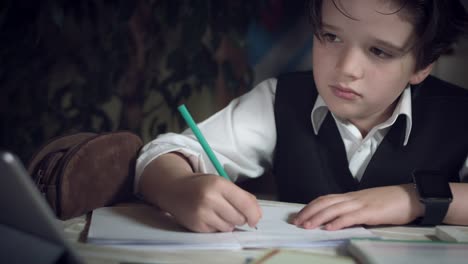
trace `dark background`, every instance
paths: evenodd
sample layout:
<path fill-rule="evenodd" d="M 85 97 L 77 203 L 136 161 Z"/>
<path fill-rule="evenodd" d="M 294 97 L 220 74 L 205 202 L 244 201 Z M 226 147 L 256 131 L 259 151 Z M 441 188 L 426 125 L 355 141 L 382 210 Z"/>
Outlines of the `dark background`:
<path fill-rule="evenodd" d="M 181 130 L 185 126 L 175 107 L 186 102 L 195 118 L 199 120 L 219 109 L 235 97 L 251 88 L 254 72 L 246 54 L 248 26 L 255 22 L 259 24 L 267 31 L 276 32 L 290 26 L 305 13 L 304 1 L 289 1 L 287 5 L 282 0 L 239 0 L 235 1 L 201 0 L 136 0 L 104 1 L 82 0 L 71 1 L 63 0 L 29 1 L 21 0 L 2 0 L 0 4 L 0 84 L 1 91 L 0 108 L 0 148 L 14 151 L 26 164 L 37 149 L 48 140 L 57 136 L 80 131 L 104 132 L 122 130 L 130 130 L 141 136 L 145 142 L 164 132 Z"/>

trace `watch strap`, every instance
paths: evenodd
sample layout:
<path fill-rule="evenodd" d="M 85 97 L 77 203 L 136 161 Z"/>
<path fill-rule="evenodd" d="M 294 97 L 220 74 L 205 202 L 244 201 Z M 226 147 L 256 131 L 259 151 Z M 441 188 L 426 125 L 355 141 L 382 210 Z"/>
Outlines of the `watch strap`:
<path fill-rule="evenodd" d="M 428 200 L 424 201 L 425 207 L 425 214 L 420 223 L 422 225 L 436 225 L 441 224 L 448 210 L 448 208 L 450 204 L 450 200 L 437 200 L 427 201 Z"/>

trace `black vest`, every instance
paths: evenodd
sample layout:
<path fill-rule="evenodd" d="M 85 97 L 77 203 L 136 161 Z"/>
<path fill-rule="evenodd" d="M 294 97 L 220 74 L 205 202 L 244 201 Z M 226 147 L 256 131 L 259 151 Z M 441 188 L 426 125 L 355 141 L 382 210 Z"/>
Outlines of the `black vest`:
<path fill-rule="evenodd" d="M 278 197 L 281 201 L 307 203 L 319 196 L 334 193 L 343 193 L 372 187 L 403 184 L 412 182 L 411 172 L 416 169 L 434 169 L 446 171 L 450 181 L 454 182 L 459 181 L 458 174 L 468 154 L 468 90 L 453 85 L 430 76 L 419 85 L 412 87 L 412 129 L 407 146 L 403 146 L 406 124 L 405 116 L 400 116 L 382 141 L 368 165 L 360 182 L 353 177 L 349 169 L 344 145 L 332 115 L 328 113 L 316 136 L 311 123 L 311 113 L 317 97 L 317 92 L 311 72 L 285 74 L 278 78 L 274 105 L 277 134 L 277 140 L 273 168 L 278 190 Z"/>

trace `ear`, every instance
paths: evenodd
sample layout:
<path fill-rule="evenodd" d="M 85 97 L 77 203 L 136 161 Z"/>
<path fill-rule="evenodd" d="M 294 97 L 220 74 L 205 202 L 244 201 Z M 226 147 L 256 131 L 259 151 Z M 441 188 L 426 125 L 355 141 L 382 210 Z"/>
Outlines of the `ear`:
<path fill-rule="evenodd" d="M 424 80 L 431 72 L 434 65 L 434 63 L 431 63 L 426 67 L 414 73 L 413 74 L 410 78 L 409 83 L 413 85 L 418 84 Z"/>

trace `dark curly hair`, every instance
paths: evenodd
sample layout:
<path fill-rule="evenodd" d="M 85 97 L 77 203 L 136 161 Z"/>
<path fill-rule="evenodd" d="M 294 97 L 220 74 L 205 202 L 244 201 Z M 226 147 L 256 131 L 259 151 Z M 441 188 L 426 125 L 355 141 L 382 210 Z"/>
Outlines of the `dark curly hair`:
<path fill-rule="evenodd" d="M 451 50 L 455 42 L 464 34 L 468 34 L 468 15 L 466 10 L 459 0 L 390 0 L 398 7 L 392 12 L 387 14 L 393 14 L 398 13 L 402 15 L 403 19 L 407 19 L 415 26 L 416 40 L 412 48 L 416 58 L 416 70 L 422 69 L 434 62 L 443 54 Z M 319 39 L 322 26 L 322 4 L 323 0 L 309 0 L 307 4 L 314 35 L 315 34 Z M 340 4 L 340 0 L 331 0 L 335 6 L 342 14 L 351 19 L 355 19 L 344 10 Z"/>

